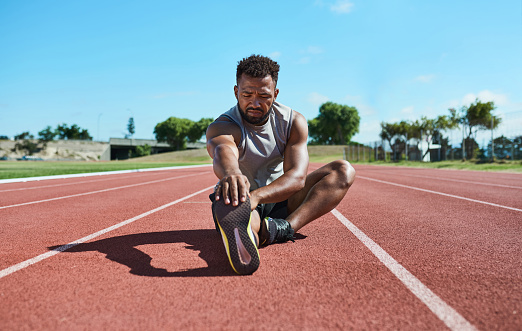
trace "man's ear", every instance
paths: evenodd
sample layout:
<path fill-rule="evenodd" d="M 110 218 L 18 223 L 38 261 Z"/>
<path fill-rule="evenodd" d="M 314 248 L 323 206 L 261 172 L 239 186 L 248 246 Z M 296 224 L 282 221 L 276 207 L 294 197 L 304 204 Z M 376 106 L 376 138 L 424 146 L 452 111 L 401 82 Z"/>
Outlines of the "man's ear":
<path fill-rule="evenodd" d="M 234 86 L 234 94 L 236 98 L 237 101 L 238 99 L 238 86 L 236 86 L 238 85 Z"/>
<path fill-rule="evenodd" d="M 277 97 L 279 92 L 279 90 L 277 87 L 274 92 L 274 101 Z"/>

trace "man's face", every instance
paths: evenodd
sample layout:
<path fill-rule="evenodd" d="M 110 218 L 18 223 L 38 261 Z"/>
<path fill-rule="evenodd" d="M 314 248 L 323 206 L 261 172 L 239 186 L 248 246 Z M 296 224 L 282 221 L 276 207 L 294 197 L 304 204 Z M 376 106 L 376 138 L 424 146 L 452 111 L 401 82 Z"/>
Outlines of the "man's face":
<path fill-rule="evenodd" d="M 243 74 L 240 79 L 237 86 L 234 87 L 234 92 L 239 106 L 239 110 L 243 118 L 248 122 L 255 125 L 260 125 L 265 123 L 269 115 L 269 111 L 279 92 L 271 76 L 269 75 L 262 78 L 256 78 Z"/>

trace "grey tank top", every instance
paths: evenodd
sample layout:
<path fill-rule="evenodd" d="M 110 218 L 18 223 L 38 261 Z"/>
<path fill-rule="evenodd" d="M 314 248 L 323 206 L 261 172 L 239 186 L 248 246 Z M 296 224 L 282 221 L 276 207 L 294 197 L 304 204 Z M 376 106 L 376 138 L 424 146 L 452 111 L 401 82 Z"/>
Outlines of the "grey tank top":
<path fill-rule="evenodd" d="M 284 173 L 283 168 L 284 153 L 287 142 L 289 138 L 293 119 L 293 113 L 292 109 L 279 103 L 273 102 L 268 120 L 264 125 L 259 126 L 251 124 L 243 120 L 239 111 L 237 105 L 222 115 L 229 119 L 240 127 L 241 131 L 241 139 L 238 146 L 239 152 L 239 166 L 242 173 L 248 178 L 252 190 L 268 185 Z"/>

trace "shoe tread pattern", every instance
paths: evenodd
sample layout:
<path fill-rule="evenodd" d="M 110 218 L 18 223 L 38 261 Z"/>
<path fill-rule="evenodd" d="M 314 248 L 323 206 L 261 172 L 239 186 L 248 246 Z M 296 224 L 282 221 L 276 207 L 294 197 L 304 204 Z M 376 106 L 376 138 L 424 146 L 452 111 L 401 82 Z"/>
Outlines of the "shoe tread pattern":
<path fill-rule="evenodd" d="M 248 230 L 250 226 L 250 218 L 251 210 L 249 197 L 246 202 L 240 203 L 237 207 L 230 204 L 225 204 L 220 200 L 214 201 L 212 206 L 214 213 L 215 220 L 225 235 L 228 246 L 228 254 L 229 260 L 235 272 L 242 275 L 251 274 L 258 269 L 260 262 L 258 250 L 255 244 L 249 235 Z M 247 264 L 242 264 L 237 245 L 234 231 L 237 227 L 241 242 L 251 256 L 251 261 Z"/>

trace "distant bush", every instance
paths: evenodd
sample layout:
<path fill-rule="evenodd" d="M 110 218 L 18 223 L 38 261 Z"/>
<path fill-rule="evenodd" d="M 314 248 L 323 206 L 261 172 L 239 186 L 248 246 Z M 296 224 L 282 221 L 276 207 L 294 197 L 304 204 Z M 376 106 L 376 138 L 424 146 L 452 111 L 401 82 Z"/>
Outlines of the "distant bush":
<path fill-rule="evenodd" d="M 142 146 L 136 146 L 136 151 L 134 157 L 136 157 L 147 156 L 151 154 L 151 146 L 150 146 L 147 144 L 146 144 Z"/>
<path fill-rule="evenodd" d="M 18 142 L 15 144 L 14 151 L 26 151 L 28 155 L 32 155 L 39 150 L 37 143 L 35 143 L 29 140 L 23 140 L 20 142 Z"/>

